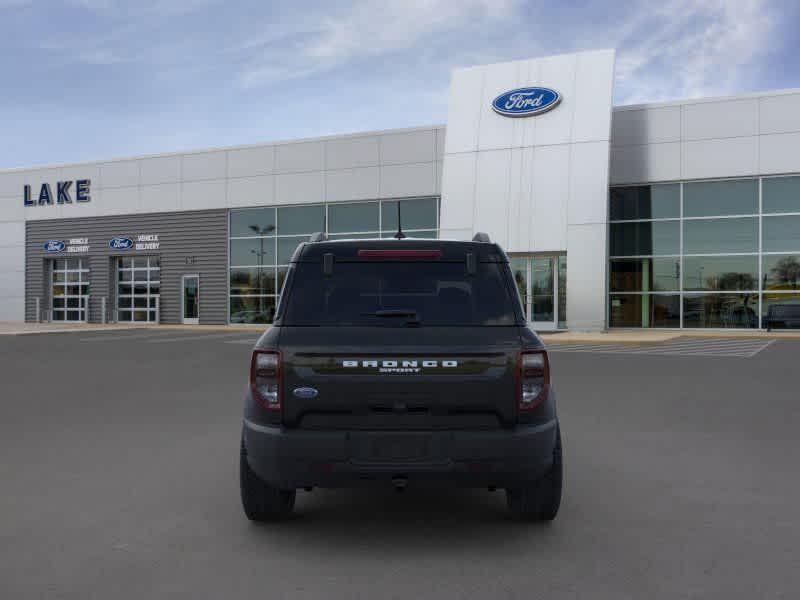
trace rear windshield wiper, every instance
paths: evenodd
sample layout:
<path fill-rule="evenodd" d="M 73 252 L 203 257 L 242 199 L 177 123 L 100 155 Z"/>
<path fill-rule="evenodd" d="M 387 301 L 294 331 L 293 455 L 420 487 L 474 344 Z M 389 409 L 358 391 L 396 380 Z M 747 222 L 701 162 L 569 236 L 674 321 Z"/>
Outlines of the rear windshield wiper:
<path fill-rule="evenodd" d="M 366 313 L 362 313 L 362 316 L 371 316 L 385 318 L 406 317 L 407 319 L 406 324 L 412 326 L 421 324 L 420 322 L 417 311 L 412 309 L 380 309 L 373 312 Z"/>

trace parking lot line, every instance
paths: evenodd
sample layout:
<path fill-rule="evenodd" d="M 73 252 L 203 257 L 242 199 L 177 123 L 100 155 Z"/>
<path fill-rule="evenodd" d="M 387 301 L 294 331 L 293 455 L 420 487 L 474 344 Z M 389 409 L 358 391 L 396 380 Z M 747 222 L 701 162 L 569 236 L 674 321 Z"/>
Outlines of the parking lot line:
<path fill-rule="evenodd" d="M 230 332 L 228 333 L 194 334 L 147 340 L 147 343 L 169 343 L 187 341 L 222 339 L 232 337 L 253 336 L 251 333 L 245 332 Z M 248 337 L 248 340 L 253 338 L 252 337 Z"/>
<path fill-rule="evenodd" d="M 558 352 L 598 353 L 648 355 L 689 356 L 729 357 L 751 358 L 772 344 L 775 340 L 730 339 L 712 338 L 698 339 L 678 338 L 676 340 L 648 346 L 636 346 L 612 344 L 566 344 L 562 345 L 554 344 L 549 347 L 549 351 Z"/>

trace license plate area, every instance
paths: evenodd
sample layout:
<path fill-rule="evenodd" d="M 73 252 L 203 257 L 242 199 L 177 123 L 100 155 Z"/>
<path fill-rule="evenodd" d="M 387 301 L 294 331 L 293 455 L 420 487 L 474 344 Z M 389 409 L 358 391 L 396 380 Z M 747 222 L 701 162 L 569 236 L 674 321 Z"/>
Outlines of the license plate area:
<path fill-rule="evenodd" d="M 390 463 L 395 462 L 403 463 L 434 460 L 441 455 L 438 445 L 430 433 L 404 433 L 358 434 L 351 436 L 352 451 L 351 455 L 354 462 Z"/>

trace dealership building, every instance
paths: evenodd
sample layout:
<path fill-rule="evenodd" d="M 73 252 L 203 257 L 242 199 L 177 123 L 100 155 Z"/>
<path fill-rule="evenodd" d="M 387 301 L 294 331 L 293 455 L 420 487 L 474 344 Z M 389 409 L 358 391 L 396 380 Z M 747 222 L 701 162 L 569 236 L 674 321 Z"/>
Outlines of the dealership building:
<path fill-rule="evenodd" d="M 507 251 L 529 319 L 537 329 L 674 328 L 765 328 L 771 312 L 800 299 L 800 89 L 632 106 L 612 106 L 615 51 L 601 50 L 459 69 L 452 73 L 446 124 L 188 152 L 0 171 L 0 321 L 64 321 L 216 324 L 269 322 L 293 252 L 312 232 L 325 231 L 331 239 L 393 237 L 400 221 L 409 238 L 469 239 L 482 230 Z"/>

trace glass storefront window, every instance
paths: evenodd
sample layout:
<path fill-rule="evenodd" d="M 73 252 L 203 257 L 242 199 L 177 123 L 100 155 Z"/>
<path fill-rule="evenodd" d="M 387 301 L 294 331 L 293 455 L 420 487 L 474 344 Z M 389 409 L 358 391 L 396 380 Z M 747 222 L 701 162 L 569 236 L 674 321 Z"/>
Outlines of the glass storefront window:
<path fill-rule="evenodd" d="M 610 296 L 609 327 L 639 328 L 678 328 L 680 324 L 680 295 L 644 294 L 613 294 Z"/>
<path fill-rule="evenodd" d="M 230 323 L 271 323 L 274 317 L 276 301 L 275 296 L 230 296 Z"/>
<path fill-rule="evenodd" d="M 800 254 L 793 255 L 765 255 L 762 260 L 762 288 L 764 291 L 787 290 L 796 290 L 800 289 Z"/>
<path fill-rule="evenodd" d="M 685 290 L 703 290 L 730 291 L 734 290 L 749 291 L 758 289 L 758 256 L 745 256 L 684 257 L 684 279 L 683 284 Z"/>
<path fill-rule="evenodd" d="M 379 232 L 379 202 L 363 202 L 360 203 L 330 204 L 328 208 L 328 231 L 332 233 L 361 232 Z"/>
<path fill-rule="evenodd" d="M 680 260 L 676 258 L 645 258 L 643 259 L 616 259 L 611 261 L 610 276 L 610 291 L 633 291 L 637 292 L 662 291 L 680 291 Z"/>
<path fill-rule="evenodd" d="M 233 266 L 244 266 L 275 265 L 275 238 L 250 238 L 248 239 L 230 239 L 230 264 Z"/>
<path fill-rule="evenodd" d="M 657 221 L 653 222 L 627 223 L 611 223 L 610 228 L 610 250 L 611 256 L 677 255 L 680 251 L 680 236 L 679 221 Z"/>
<path fill-rule="evenodd" d="M 230 273 L 230 293 L 233 295 L 271 295 L 275 293 L 276 279 L 276 269 L 273 267 L 266 267 L 261 269 L 257 268 L 231 268 Z"/>
<path fill-rule="evenodd" d="M 796 216 L 787 216 L 763 217 L 762 223 L 763 249 L 764 252 L 800 252 L 800 215 Z"/>
<path fill-rule="evenodd" d="M 684 294 L 683 325 L 688 328 L 758 328 L 758 294 Z"/>
<path fill-rule="evenodd" d="M 781 213 L 800 212 L 800 177 L 775 177 L 762 179 L 762 209 L 763 213 Z"/>
<path fill-rule="evenodd" d="M 278 238 L 278 264 L 283 265 L 288 264 L 298 246 L 302 243 L 308 241 L 308 236 L 302 236 L 298 237 L 294 237 Z"/>
<path fill-rule="evenodd" d="M 611 220 L 630 220 L 676 218 L 680 216 L 680 184 L 663 184 L 657 185 L 611 188 L 609 202 Z"/>
<path fill-rule="evenodd" d="M 694 182 L 684 184 L 684 217 L 695 217 L 756 214 L 758 210 L 758 181 L 754 179 L 706 182 Z"/>
<path fill-rule="evenodd" d="M 230 237 L 241 237 L 259 235 L 274 235 L 276 228 L 276 212 L 274 207 L 262 208 L 232 211 L 230 219 Z"/>
<path fill-rule="evenodd" d="M 719 219 L 687 220 L 683 222 L 684 232 L 684 254 L 758 253 L 758 218 L 728 218 Z"/>
<path fill-rule="evenodd" d="M 307 235 L 325 230 L 325 205 L 312 205 L 285 207 L 279 207 L 277 217 L 278 223 L 278 227 L 277 231 L 278 235 L 294 235 L 303 234 Z"/>
<path fill-rule="evenodd" d="M 800 293 L 776 293 L 764 293 L 762 299 L 762 327 L 772 329 L 782 329 L 787 328 L 787 323 L 782 320 L 783 308 L 788 306 L 793 313 L 800 304 Z"/>
<path fill-rule="evenodd" d="M 437 229 L 438 199 L 434 198 L 423 198 L 419 199 L 400 200 L 400 207 L 403 232 L 418 229 Z M 396 232 L 398 228 L 397 219 L 397 201 L 383 201 L 381 209 L 381 230 L 385 232 Z"/>
<path fill-rule="evenodd" d="M 567 320 L 567 271 L 567 256 L 558 256 L 558 328 L 565 328 Z"/>

